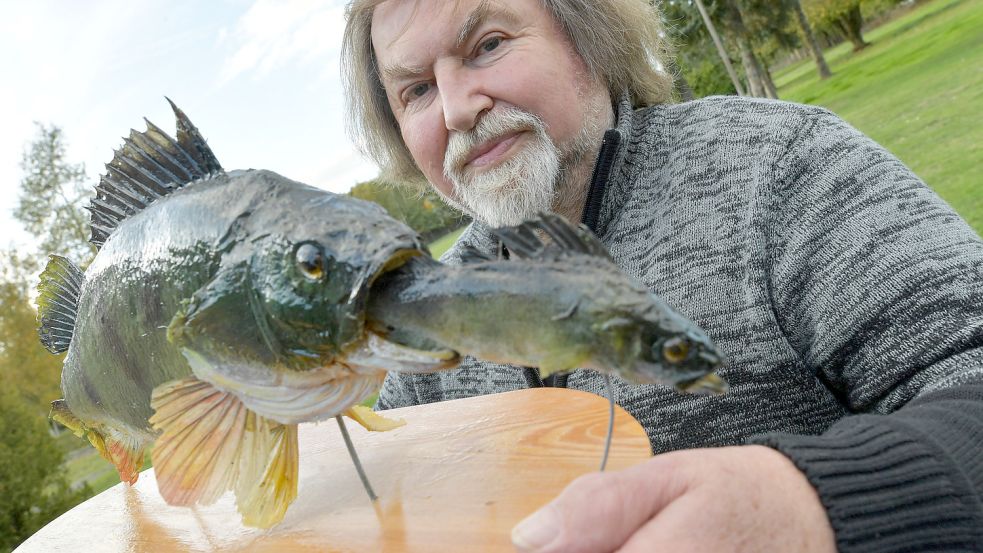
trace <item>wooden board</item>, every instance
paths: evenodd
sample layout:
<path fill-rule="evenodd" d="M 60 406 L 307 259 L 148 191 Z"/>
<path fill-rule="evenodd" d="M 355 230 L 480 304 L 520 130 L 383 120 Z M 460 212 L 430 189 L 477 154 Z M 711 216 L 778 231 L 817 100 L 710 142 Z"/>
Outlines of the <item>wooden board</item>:
<path fill-rule="evenodd" d="M 267 531 L 243 527 L 230 493 L 213 505 L 193 509 L 168 506 L 158 494 L 152 468 L 142 473 L 136 486 L 118 485 L 81 504 L 49 524 L 19 547 L 18 552 L 244 551 L 257 552 L 372 551 L 440 552 L 445 551 L 513 551 L 508 535 L 517 522 L 554 497 L 577 476 L 597 470 L 607 425 L 608 405 L 605 399 L 585 392 L 552 388 L 538 388 L 393 410 L 385 415 L 407 419 L 407 426 L 385 433 L 370 433 L 348 420 L 348 428 L 380 501 L 370 503 L 351 464 L 335 421 L 301 425 L 299 433 L 300 455 L 299 493 L 282 523 Z M 649 443 L 639 423 L 618 407 L 609 469 L 625 468 L 650 457 Z"/>

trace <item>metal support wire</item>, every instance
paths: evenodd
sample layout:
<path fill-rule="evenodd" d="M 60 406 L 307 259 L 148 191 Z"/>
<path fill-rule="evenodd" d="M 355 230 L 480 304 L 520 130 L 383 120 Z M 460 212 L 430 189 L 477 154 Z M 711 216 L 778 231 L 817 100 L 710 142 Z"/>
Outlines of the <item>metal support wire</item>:
<path fill-rule="evenodd" d="M 602 460 L 601 461 L 599 471 L 602 472 L 605 470 L 609 455 L 612 439 L 615 410 L 614 390 L 609 373 L 603 373 L 609 404 L 609 419 Z"/>
<path fill-rule="evenodd" d="M 375 502 L 378 498 L 373 490 L 356 452 L 344 421 L 341 415 L 337 415 L 336 418 L 342 435 L 351 458 L 364 487 L 371 501 Z"/>

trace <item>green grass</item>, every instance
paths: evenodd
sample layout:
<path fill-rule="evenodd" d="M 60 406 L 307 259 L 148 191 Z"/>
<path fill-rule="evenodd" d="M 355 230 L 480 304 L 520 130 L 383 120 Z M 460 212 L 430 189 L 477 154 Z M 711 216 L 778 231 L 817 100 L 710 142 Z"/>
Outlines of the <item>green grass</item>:
<path fill-rule="evenodd" d="M 850 52 L 850 44 L 842 44 L 825 52 L 834 76 L 820 82 L 813 61 L 806 60 L 787 67 L 775 75 L 780 97 L 786 100 L 820 105 L 833 111 L 895 154 L 964 217 L 979 233 L 983 233 L 983 193 L 980 189 L 983 158 L 983 3 L 975 0 L 933 0 L 896 19 L 865 33 L 865 38 L 873 45 L 857 53 Z"/>
<path fill-rule="evenodd" d="M 79 485 L 83 482 L 87 483 L 95 494 L 102 492 L 120 482 L 119 476 L 112 464 L 105 460 L 92 448 L 87 448 L 86 452 L 73 459 L 66 461 L 64 465 L 68 481 L 74 485 Z M 148 449 L 141 471 L 151 467 L 150 451 Z"/>
<path fill-rule="evenodd" d="M 464 230 L 464 226 L 462 228 L 451 232 L 435 240 L 428 245 L 432 255 L 435 258 L 439 258 L 446 250 L 450 248 Z"/>

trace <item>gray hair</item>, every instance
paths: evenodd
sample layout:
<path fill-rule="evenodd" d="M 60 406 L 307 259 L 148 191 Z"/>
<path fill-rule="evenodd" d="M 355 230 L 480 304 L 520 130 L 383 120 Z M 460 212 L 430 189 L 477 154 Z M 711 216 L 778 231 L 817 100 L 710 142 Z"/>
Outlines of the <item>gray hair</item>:
<path fill-rule="evenodd" d="M 657 9 L 646 0 L 541 0 L 544 8 L 550 12 L 565 31 L 592 76 L 605 82 L 613 103 L 626 92 L 635 108 L 670 102 L 672 94 L 672 77 L 666 70 L 669 51 Z M 374 8 L 386 0 L 352 0 L 346 10 L 347 20 L 341 55 L 342 74 L 349 104 L 348 129 L 359 148 L 381 167 L 383 180 L 421 185 L 426 182 L 402 139 L 397 121 L 390 108 L 371 41 L 371 25 Z"/>

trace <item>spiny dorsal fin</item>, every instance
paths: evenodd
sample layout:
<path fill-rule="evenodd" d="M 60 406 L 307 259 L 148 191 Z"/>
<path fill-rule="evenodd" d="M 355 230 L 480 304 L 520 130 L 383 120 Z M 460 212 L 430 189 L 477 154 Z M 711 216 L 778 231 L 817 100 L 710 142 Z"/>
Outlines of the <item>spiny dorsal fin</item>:
<path fill-rule="evenodd" d="M 504 227 L 491 230 L 492 235 L 499 239 L 509 251 L 511 257 L 518 259 L 548 259 L 552 260 L 571 255 L 587 255 L 611 259 L 602 243 L 584 226 L 575 227 L 559 214 L 540 213 L 537 217 L 513 227 Z M 539 229 L 552 240 L 548 243 L 544 243 L 537 234 Z"/>
<path fill-rule="evenodd" d="M 41 274 L 38 289 L 39 294 L 37 299 L 38 309 L 39 336 L 42 343 L 50 352 L 58 354 L 67 350 L 73 335 L 80 292 L 84 277 L 83 272 L 69 260 L 61 256 L 50 255 L 48 264 Z"/>
<path fill-rule="evenodd" d="M 460 252 L 460 264 L 467 264 L 491 261 L 495 260 L 495 257 L 470 245 L 464 245 Z"/>
<path fill-rule="evenodd" d="M 176 116 L 177 140 L 172 138 L 154 124 L 146 120 L 147 130 L 142 133 L 132 130 L 122 146 L 115 151 L 113 159 L 108 163 L 88 209 L 91 215 L 91 242 L 99 248 L 122 221 L 145 208 L 154 201 L 193 181 L 223 170 L 221 166 L 203 138 L 187 117 L 171 100 L 167 98 Z"/>

